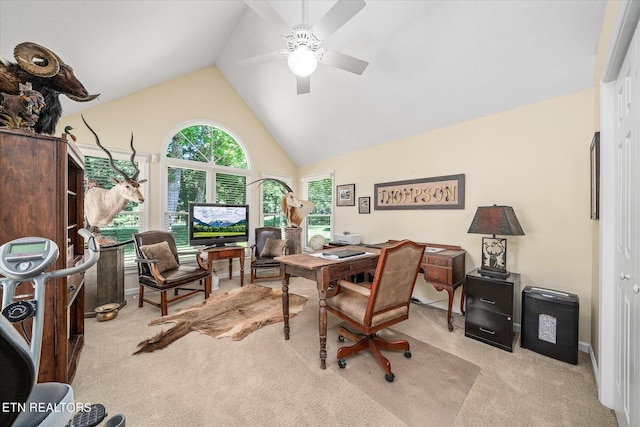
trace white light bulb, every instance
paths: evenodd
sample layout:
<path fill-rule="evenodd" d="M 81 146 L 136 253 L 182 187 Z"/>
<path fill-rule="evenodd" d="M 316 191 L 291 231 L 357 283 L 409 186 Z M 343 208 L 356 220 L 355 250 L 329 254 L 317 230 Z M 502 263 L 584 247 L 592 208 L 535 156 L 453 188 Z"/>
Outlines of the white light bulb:
<path fill-rule="evenodd" d="M 288 65 L 292 72 L 298 76 L 303 77 L 308 76 L 314 72 L 317 66 L 317 61 L 316 57 L 307 45 L 299 45 L 295 50 L 289 54 L 288 61 Z"/>

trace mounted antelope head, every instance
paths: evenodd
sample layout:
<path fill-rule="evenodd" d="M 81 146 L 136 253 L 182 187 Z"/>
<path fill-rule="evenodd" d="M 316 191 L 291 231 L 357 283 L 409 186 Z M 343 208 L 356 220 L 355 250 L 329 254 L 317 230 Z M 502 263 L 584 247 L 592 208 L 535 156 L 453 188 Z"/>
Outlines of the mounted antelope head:
<path fill-rule="evenodd" d="M 86 219 L 89 226 L 94 227 L 103 226 L 109 224 L 117 214 L 123 210 L 128 202 L 131 201 L 140 204 L 144 202 L 144 197 L 140 191 L 140 184 L 146 182 L 146 179 L 138 180 L 138 176 L 140 172 L 134 161 L 136 153 L 133 144 L 133 135 L 132 133 L 130 145 L 132 152 L 130 161 L 135 170 L 134 175 L 129 176 L 122 170 L 115 166 L 111 153 L 106 148 L 102 146 L 96 133 L 88 124 L 83 116 L 82 118 L 85 124 L 95 137 L 96 143 L 108 156 L 110 166 L 113 170 L 121 175 L 123 179 L 112 177 L 115 184 L 112 188 L 107 189 L 96 186 L 87 189 L 85 196 L 85 201 L 84 206 Z"/>
<path fill-rule="evenodd" d="M 281 185 L 287 192 L 283 191 L 284 196 L 281 202 L 283 211 L 285 214 L 287 221 L 287 227 L 300 227 L 303 218 L 311 212 L 316 205 L 312 202 L 298 199 L 295 195 L 290 187 L 284 182 L 280 180 L 272 178 L 264 178 L 252 182 L 246 185 L 250 185 L 257 182 L 261 184 L 265 181 L 273 181 Z"/>

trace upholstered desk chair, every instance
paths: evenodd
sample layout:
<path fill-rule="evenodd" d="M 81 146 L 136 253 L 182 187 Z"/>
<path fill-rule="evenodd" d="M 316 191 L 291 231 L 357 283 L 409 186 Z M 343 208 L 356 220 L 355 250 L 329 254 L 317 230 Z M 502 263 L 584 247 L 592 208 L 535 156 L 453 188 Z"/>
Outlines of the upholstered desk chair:
<path fill-rule="evenodd" d="M 353 346 L 339 348 L 337 352 L 340 368 L 346 367 L 345 358 L 368 348 L 386 372 L 385 379 L 391 383 L 394 379 L 389 360 L 379 350 L 403 350 L 406 358 L 411 357 L 409 342 L 405 340 L 385 341 L 376 334 L 381 330 L 408 319 L 412 294 L 424 252 L 426 246 L 407 240 L 403 240 L 393 245 L 382 248 L 380 256 L 372 283 L 354 283 L 344 280 L 339 280 L 327 296 L 327 310 L 332 313 L 360 332 L 354 333 L 341 326 L 338 328 L 339 340 L 344 342 L 344 337 L 356 342 Z"/>
<path fill-rule="evenodd" d="M 255 242 L 251 247 L 251 266 L 250 283 L 254 283 L 255 280 L 264 279 L 273 279 L 281 277 L 280 272 L 281 263 L 274 260 L 275 257 L 285 255 L 287 243 L 282 237 L 280 228 L 272 227 L 259 227 L 255 229 Z M 278 275 L 264 275 L 258 276 L 257 272 L 261 269 L 273 269 L 278 268 Z"/>
<path fill-rule="evenodd" d="M 174 237 L 171 232 L 153 230 L 139 233 L 133 235 L 134 245 L 136 250 L 139 280 L 139 307 L 143 307 L 143 301 L 161 309 L 161 316 L 168 315 L 168 304 L 180 300 L 203 290 L 205 294 L 205 300 L 209 295 L 204 281 L 212 274 L 208 270 L 206 264 L 201 258 L 199 252 L 178 252 Z M 160 303 L 144 298 L 144 287 L 147 287 L 160 292 Z M 194 254 L 198 265 L 193 266 L 180 265 L 179 255 L 189 255 Z M 203 289 L 192 289 L 183 287 L 193 282 L 199 282 Z M 174 298 L 169 299 L 166 291 L 174 289 Z M 178 290 L 184 290 L 188 292 L 178 296 Z"/>

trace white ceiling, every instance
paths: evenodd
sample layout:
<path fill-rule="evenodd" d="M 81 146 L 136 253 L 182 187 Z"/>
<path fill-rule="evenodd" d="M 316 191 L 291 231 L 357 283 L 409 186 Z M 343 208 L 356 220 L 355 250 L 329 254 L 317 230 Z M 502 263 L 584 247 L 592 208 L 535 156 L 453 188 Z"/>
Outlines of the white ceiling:
<path fill-rule="evenodd" d="M 311 94 L 296 95 L 296 80 L 284 60 L 243 68 L 236 61 L 285 48 L 281 35 L 239 0 L 195 1 L 108 1 L 0 0 L 0 55 L 10 61 L 15 44 L 30 40 L 51 49 L 70 65 L 90 93 L 101 93 L 100 99 L 83 105 L 63 98 L 65 113 L 74 113 L 207 66 L 215 64 L 296 164 L 302 165 L 535 102 L 588 88 L 594 84 L 595 55 L 606 2 L 593 0 L 430 1 L 368 0 L 366 7 L 323 43 L 323 47 L 363 59 L 370 63 L 361 77 L 321 64 L 311 78 Z M 291 25 L 302 21 L 302 0 L 272 1 L 268 2 Z M 308 24 L 314 25 L 336 1 L 307 1 Z"/>

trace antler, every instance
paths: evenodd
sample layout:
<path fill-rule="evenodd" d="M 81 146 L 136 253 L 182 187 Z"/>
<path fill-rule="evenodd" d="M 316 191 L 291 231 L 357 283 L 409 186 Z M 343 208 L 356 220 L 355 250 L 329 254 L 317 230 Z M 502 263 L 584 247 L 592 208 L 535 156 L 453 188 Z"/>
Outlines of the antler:
<path fill-rule="evenodd" d="M 262 178 L 247 184 L 247 186 L 256 183 L 256 182 L 260 182 L 261 183 L 257 185 L 261 185 L 264 181 L 273 181 L 283 186 L 287 191 L 288 192 L 293 193 L 293 190 L 284 182 L 278 179 L 272 178 Z"/>
<path fill-rule="evenodd" d="M 104 147 L 100 144 L 99 138 L 95 131 L 91 128 L 82 115 L 81 116 L 82 120 L 95 137 L 96 143 L 107 155 L 109 160 L 110 167 L 115 171 L 119 173 L 126 179 L 131 179 L 124 171 L 115 166 L 111 153 Z M 131 161 L 133 165 L 133 159 L 135 155 L 135 150 L 131 157 Z M 137 178 L 139 171 L 136 166 L 136 173 L 134 176 Z M 133 149 L 133 134 L 132 136 L 131 145 Z"/>
<path fill-rule="evenodd" d="M 133 145 L 133 134 L 132 132 L 131 137 L 130 146 L 132 151 L 131 158 L 130 156 L 130 161 L 132 165 L 135 170 L 135 172 L 131 179 L 136 180 L 137 180 L 138 176 L 140 173 L 140 171 L 138 167 L 134 161 L 136 153 L 136 151 Z"/>

